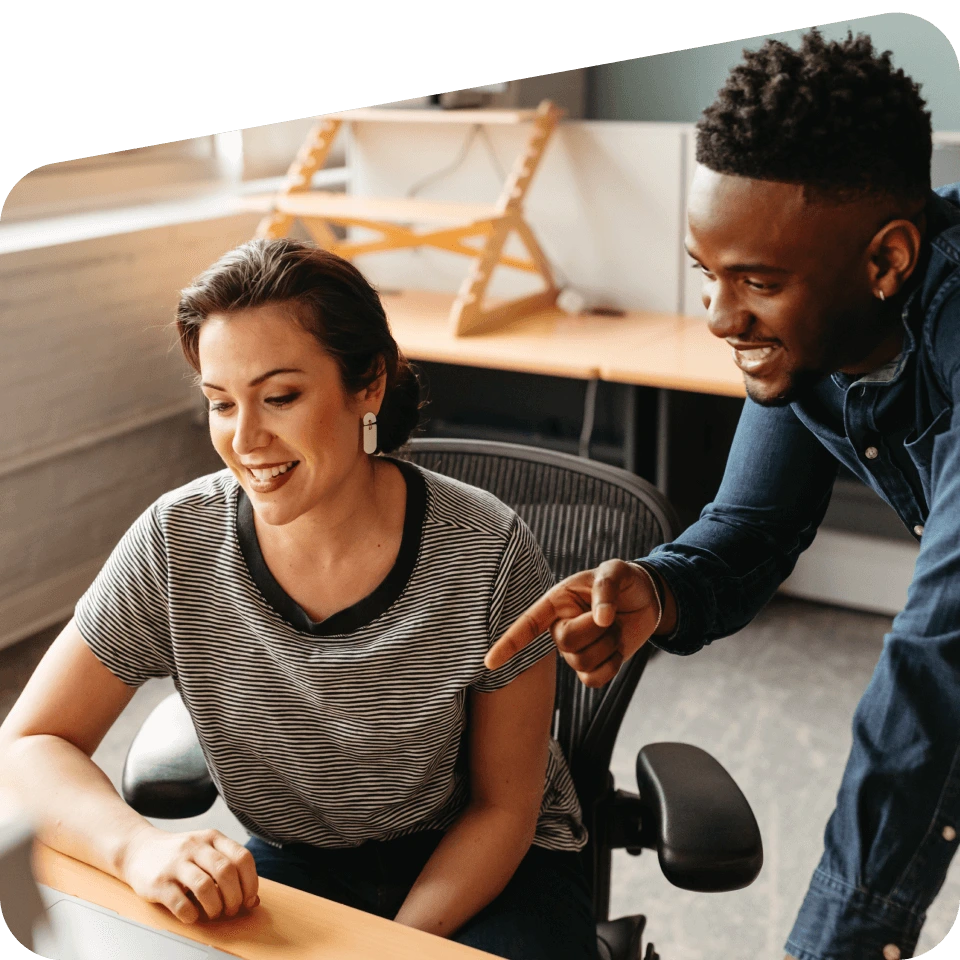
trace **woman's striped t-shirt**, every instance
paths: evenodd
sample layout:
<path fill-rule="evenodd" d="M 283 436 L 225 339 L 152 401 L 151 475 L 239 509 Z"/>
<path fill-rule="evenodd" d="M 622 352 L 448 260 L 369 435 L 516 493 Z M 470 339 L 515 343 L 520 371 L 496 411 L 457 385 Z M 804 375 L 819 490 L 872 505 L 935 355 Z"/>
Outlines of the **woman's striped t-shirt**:
<path fill-rule="evenodd" d="M 134 687 L 151 678 L 171 676 L 192 718 L 213 779 L 228 807 L 251 833 L 275 844 L 299 842 L 326 847 L 344 847 L 450 825 L 466 805 L 469 790 L 464 752 L 468 691 L 494 692 L 555 648 L 547 633 L 493 673 L 482 664 L 487 650 L 513 620 L 552 584 L 552 576 L 531 533 L 514 512 L 485 491 L 396 460 L 407 483 L 407 503 L 401 546 L 392 570 L 372 595 L 317 624 L 275 582 L 259 551 L 249 499 L 228 470 L 203 477 L 161 497 L 129 529 L 76 609 L 75 624 L 95 655 L 122 681 Z M 550 849 L 579 850 L 587 841 L 572 780 L 558 744 L 551 740 L 544 795 L 534 843 Z"/>

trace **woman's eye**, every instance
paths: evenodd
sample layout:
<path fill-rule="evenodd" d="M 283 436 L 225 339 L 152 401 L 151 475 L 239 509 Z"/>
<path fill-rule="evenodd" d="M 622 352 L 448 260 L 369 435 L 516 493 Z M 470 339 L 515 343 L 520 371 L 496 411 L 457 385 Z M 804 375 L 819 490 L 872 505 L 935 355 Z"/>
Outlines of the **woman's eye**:
<path fill-rule="evenodd" d="M 300 396 L 300 392 L 293 392 L 285 395 L 266 398 L 266 403 L 278 408 L 281 408 L 291 403 Z M 208 408 L 210 412 L 225 414 L 233 408 L 234 403 L 226 401 L 220 401 L 208 400 Z"/>
<path fill-rule="evenodd" d="M 291 403 L 301 395 L 298 391 L 281 396 L 267 398 L 266 402 L 276 407 L 282 407 Z"/>

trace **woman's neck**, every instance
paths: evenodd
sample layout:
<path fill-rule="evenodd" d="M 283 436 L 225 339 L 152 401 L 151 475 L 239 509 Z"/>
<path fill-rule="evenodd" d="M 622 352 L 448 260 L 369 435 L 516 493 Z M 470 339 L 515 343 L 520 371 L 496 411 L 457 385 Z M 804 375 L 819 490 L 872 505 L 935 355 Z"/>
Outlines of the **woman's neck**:
<path fill-rule="evenodd" d="M 280 526 L 272 526 L 261 521 L 254 512 L 255 528 L 261 547 L 278 551 L 290 558 L 309 561 L 313 567 L 331 567 L 371 539 L 378 540 L 390 524 L 394 504 L 396 487 L 392 480 L 404 481 L 394 465 L 379 458 L 364 456 L 357 461 L 357 467 L 344 477 L 338 486 L 324 501 L 291 522 Z"/>

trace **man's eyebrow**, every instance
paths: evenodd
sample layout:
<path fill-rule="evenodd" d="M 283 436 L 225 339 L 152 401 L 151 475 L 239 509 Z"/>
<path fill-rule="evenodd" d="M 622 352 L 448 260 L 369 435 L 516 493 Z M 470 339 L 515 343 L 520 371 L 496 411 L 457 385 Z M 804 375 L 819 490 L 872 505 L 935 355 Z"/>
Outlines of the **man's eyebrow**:
<path fill-rule="evenodd" d="M 791 272 L 785 268 L 774 266 L 769 264 L 757 263 L 745 263 L 723 267 L 728 271 L 741 273 L 745 272 L 756 273 L 770 273 L 785 274 Z M 694 255 L 685 244 L 684 249 L 688 256 L 697 263 L 702 265 L 702 261 L 695 255 Z"/>
<path fill-rule="evenodd" d="M 267 372 L 253 379 L 247 386 L 254 387 L 259 385 L 271 377 L 282 374 L 295 373 L 303 373 L 304 371 L 298 368 L 278 368 Z M 226 392 L 224 388 L 205 381 L 201 381 L 200 386 L 219 391 Z"/>

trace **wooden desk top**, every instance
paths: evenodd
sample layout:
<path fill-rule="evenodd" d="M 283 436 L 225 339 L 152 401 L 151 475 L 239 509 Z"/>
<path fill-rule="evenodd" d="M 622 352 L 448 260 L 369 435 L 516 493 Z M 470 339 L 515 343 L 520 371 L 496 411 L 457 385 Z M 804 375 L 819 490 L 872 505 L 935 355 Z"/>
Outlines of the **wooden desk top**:
<path fill-rule="evenodd" d="M 735 397 L 745 397 L 745 391 L 742 374 L 733 361 L 729 345 L 711 334 L 702 318 L 663 315 L 659 336 L 654 340 L 627 331 L 618 344 L 616 355 L 604 360 L 601 369 L 601 378 L 608 381 Z"/>
<path fill-rule="evenodd" d="M 570 315 L 558 309 L 545 311 L 490 332 L 457 337 L 451 333 L 447 320 L 453 299 L 452 294 L 421 291 L 382 292 L 381 297 L 395 337 L 404 353 L 413 359 L 583 379 L 593 379 L 729 396 L 745 396 L 741 373 L 731 359 L 729 347 L 710 333 L 703 319 L 654 312 L 629 312 L 622 316 Z"/>
<path fill-rule="evenodd" d="M 254 910 L 231 919 L 187 925 L 180 923 L 162 907 L 144 902 L 129 887 L 114 878 L 38 843 L 35 848 L 34 871 L 38 881 L 63 893 L 73 895 L 116 912 L 120 916 L 197 941 L 247 960 L 450 960 L 489 960 L 491 955 L 261 878 L 259 886 L 260 905 Z"/>

